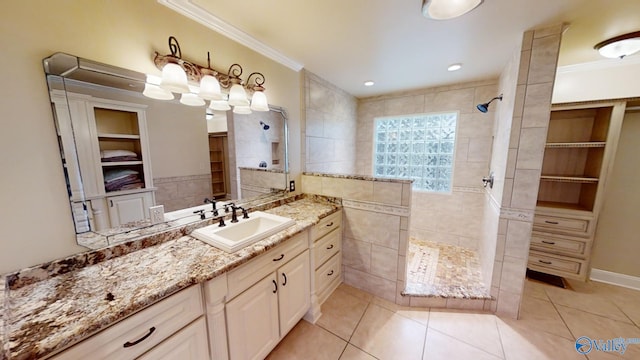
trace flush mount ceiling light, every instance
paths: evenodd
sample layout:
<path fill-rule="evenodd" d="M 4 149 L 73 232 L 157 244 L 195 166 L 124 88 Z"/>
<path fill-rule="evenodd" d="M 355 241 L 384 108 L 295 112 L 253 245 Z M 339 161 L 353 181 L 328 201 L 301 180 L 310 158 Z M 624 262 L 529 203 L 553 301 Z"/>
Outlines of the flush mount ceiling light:
<path fill-rule="evenodd" d="M 608 58 L 623 58 L 640 51 L 640 31 L 633 32 L 621 35 L 605 40 L 595 45 L 594 49 L 598 50 L 601 55 Z"/>
<path fill-rule="evenodd" d="M 448 67 L 447 70 L 451 72 L 453 71 L 457 71 L 457 70 L 461 69 L 462 65 L 463 64 L 457 63 L 455 64 L 453 64 Z"/>
<path fill-rule="evenodd" d="M 484 113 L 488 112 L 488 110 L 490 103 L 497 99 L 498 100 L 502 101 L 503 97 L 502 93 L 498 96 L 493 98 L 489 101 L 487 103 L 479 104 L 478 103 L 477 108 L 480 112 Z"/>
<path fill-rule="evenodd" d="M 472 10 L 481 4 L 484 0 L 423 0 L 422 5 L 422 12 L 425 17 L 437 20 L 446 20 L 455 18 L 463 15 Z"/>
<path fill-rule="evenodd" d="M 263 74 L 258 72 L 252 72 L 244 82 L 241 78 L 243 70 L 240 64 L 232 64 L 226 74 L 215 70 L 211 68 L 209 52 L 207 56 L 207 63 L 206 67 L 182 59 L 180 47 L 176 38 L 170 35 L 169 40 L 170 55 L 162 55 L 155 53 L 154 62 L 157 68 L 162 71 L 162 76 L 159 81 L 152 76 L 148 76 L 143 94 L 151 98 L 163 100 L 173 99 L 173 92 L 182 94 L 180 100 L 182 104 L 193 106 L 205 106 L 205 100 L 210 100 L 209 107 L 216 110 L 229 110 L 233 107 L 243 107 L 235 113 L 249 114 L 253 111 L 269 111 L 267 99 L 264 86 L 265 78 Z M 225 89 L 229 93 L 228 100 L 221 90 Z M 251 101 L 247 98 L 251 95 Z"/>

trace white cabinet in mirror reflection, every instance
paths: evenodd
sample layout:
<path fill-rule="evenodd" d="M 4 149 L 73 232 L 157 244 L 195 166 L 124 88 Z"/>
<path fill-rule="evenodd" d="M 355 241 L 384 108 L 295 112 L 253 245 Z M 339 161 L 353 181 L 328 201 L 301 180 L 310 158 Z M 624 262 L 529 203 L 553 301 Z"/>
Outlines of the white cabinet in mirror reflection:
<path fill-rule="evenodd" d="M 145 105 L 135 104 L 99 98 L 87 95 L 52 90 L 51 97 L 55 111 L 58 134 L 62 153 L 63 165 L 67 174 L 69 195 L 72 203 L 76 231 L 101 230 L 119 226 L 125 223 L 140 221 L 149 218 L 148 208 L 155 204 L 152 180 L 145 113 Z"/>

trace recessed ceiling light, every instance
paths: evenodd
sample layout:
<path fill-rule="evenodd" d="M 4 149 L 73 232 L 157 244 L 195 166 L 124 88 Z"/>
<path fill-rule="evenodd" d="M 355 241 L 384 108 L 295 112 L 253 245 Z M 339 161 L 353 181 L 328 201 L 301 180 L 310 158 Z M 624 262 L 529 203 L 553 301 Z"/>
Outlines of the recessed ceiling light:
<path fill-rule="evenodd" d="M 374 81 L 368 80 L 370 81 L 365 81 L 364 84 L 364 86 L 368 86 L 369 87 L 374 85 L 375 84 Z"/>
<path fill-rule="evenodd" d="M 462 64 L 458 63 L 450 65 L 447 69 L 449 71 L 456 71 L 462 68 Z"/>

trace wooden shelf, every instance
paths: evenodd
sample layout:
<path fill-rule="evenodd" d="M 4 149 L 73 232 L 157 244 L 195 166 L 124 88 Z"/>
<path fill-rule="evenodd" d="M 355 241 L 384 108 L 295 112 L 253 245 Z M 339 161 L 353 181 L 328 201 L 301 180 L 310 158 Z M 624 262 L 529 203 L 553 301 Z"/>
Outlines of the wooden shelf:
<path fill-rule="evenodd" d="M 555 142 L 553 143 L 547 143 L 545 148 L 601 148 L 605 147 L 606 143 L 604 142 Z"/>
<path fill-rule="evenodd" d="M 124 161 L 122 162 L 103 162 L 100 164 L 104 167 L 123 166 L 137 165 L 141 165 L 144 163 L 141 161 Z"/>
<path fill-rule="evenodd" d="M 543 175 L 540 177 L 541 181 L 563 182 L 578 183 L 596 183 L 600 180 L 598 178 L 588 177 L 566 176 Z"/>
<path fill-rule="evenodd" d="M 543 201 L 537 201 L 536 207 L 541 208 L 561 209 L 566 210 L 574 210 L 588 212 L 592 212 L 591 210 L 579 204 L 565 203 L 561 202 Z"/>
<path fill-rule="evenodd" d="M 129 139 L 133 140 L 140 139 L 140 135 L 134 134 L 127 134 L 107 133 L 98 133 L 98 138 L 120 139 Z"/>

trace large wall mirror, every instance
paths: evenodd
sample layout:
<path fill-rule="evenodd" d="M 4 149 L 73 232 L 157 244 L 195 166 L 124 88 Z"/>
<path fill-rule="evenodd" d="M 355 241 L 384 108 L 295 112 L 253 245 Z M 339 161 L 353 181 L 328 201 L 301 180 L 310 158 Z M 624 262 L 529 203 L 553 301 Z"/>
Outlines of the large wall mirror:
<path fill-rule="evenodd" d="M 79 245 L 96 248 L 144 234 L 202 219 L 199 210 L 204 210 L 207 218 L 213 215 L 212 202 L 204 203 L 205 199 L 215 200 L 218 208 L 230 201 L 247 203 L 272 196 L 287 189 L 288 153 L 286 112 L 282 107 L 270 106 L 270 111 L 247 114 L 214 111 L 206 106 L 190 106 L 182 104 L 179 100 L 155 100 L 143 95 L 147 75 L 61 53 L 45 58 L 44 63 L 73 218 Z"/>

